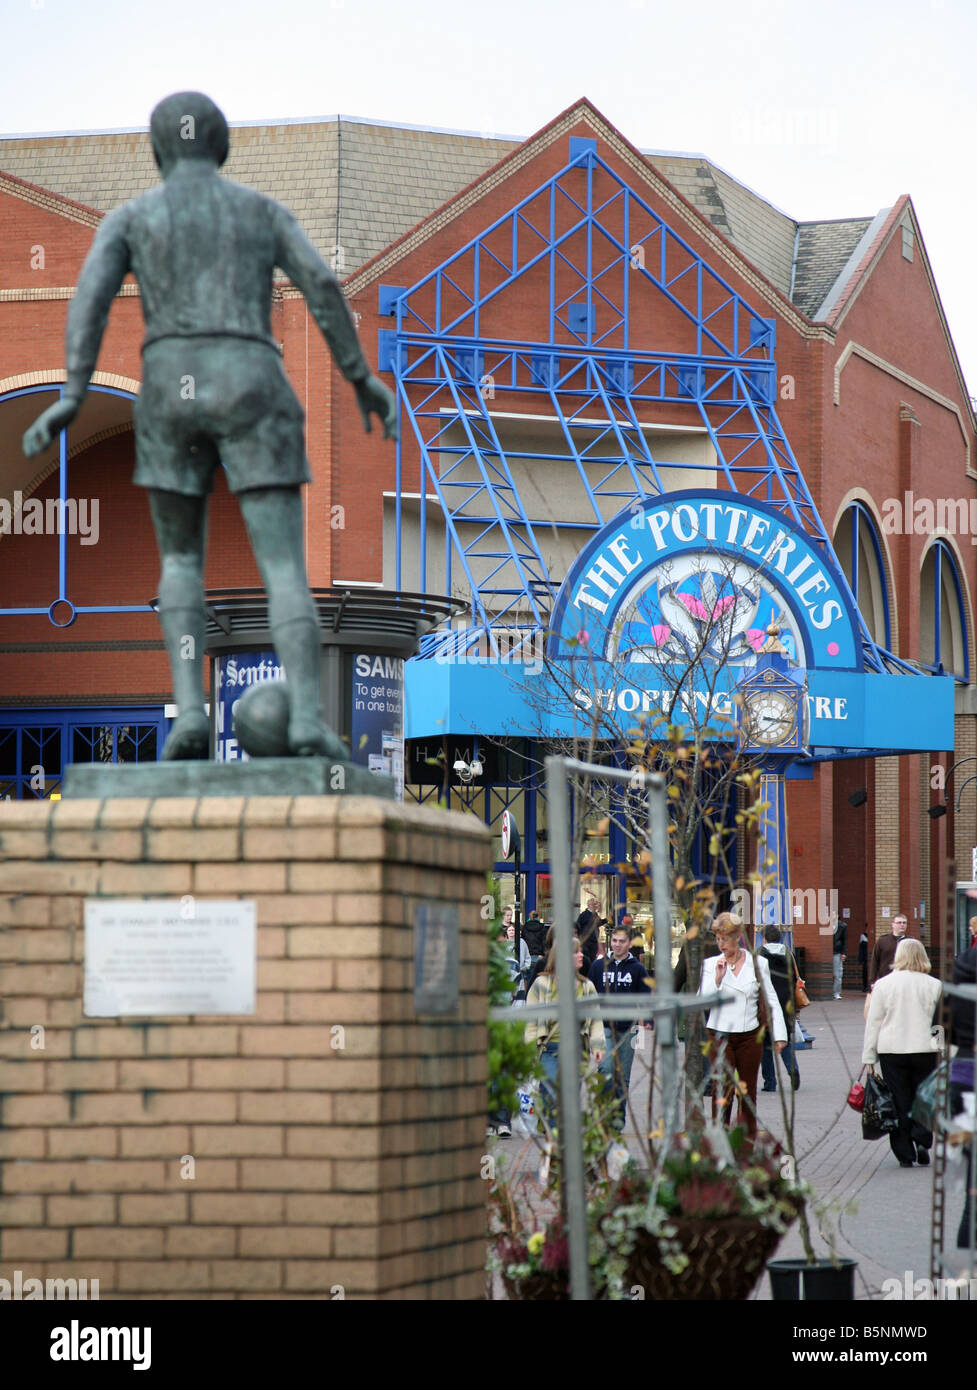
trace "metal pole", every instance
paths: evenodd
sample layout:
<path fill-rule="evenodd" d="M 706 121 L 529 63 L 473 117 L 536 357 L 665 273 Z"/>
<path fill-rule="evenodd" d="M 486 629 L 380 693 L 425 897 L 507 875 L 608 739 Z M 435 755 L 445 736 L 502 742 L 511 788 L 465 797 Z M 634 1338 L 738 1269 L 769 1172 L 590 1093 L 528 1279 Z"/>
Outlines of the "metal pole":
<path fill-rule="evenodd" d="M 648 794 L 649 844 L 655 936 L 655 992 L 671 995 L 673 987 L 673 974 L 671 960 L 671 918 L 670 859 L 667 831 L 667 798 L 664 783 L 658 779 L 650 785 Z M 656 1027 L 661 1045 L 663 1120 L 664 1135 L 666 1146 L 676 1127 L 678 1100 L 678 1065 L 675 1014 L 670 1012 L 659 1016 Z"/>
<path fill-rule="evenodd" d="M 572 946 L 571 866 L 570 861 L 571 836 L 568 764 L 566 759 L 550 755 L 546 760 L 549 847 L 552 875 L 555 955 L 559 1041 L 560 1122 L 559 1135 L 566 1204 L 570 1266 L 570 1298 L 576 1302 L 590 1299 L 582 1117 L 580 1103 L 580 1045 L 575 1005 L 576 990 Z"/>

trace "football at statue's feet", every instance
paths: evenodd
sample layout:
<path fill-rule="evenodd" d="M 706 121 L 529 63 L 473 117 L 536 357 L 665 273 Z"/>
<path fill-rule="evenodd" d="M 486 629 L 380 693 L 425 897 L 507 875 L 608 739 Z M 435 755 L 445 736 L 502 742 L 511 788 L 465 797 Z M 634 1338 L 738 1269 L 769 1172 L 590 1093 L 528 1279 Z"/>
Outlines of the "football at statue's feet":
<path fill-rule="evenodd" d="M 262 682 L 250 688 L 236 704 L 233 717 L 234 731 L 240 747 L 252 757 L 280 757 L 289 755 L 289 731 L 290 709 L 287 682 L 279 680 Z"/>

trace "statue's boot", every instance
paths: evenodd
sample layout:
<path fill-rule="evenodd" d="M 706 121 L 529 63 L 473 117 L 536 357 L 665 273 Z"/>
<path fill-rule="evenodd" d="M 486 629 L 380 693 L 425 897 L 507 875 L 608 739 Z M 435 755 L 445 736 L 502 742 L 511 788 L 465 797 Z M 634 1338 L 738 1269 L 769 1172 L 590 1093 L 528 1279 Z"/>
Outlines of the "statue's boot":
<path fill-rule="evenodd" d="M 167 738 L 162 753 L 162 760 L 194 760 L 207 759 L 209 754 L 209 722 L 207 714 L 203 709 L 192 708 L 186 710 L 179 715 L 173 725 Z"/>
<path fill-rule="evenodd" d="M 322 718 L 319 675 L 320 645 L 318 624 L 314 616 L 304 614 L 300 616 L 272 623 L 272 634 L 276 653 L 285 670 L 290 709 L 288 744 L 290 753 L 295 756 L 317 756 L 348 762 L 350 755 L 346 745 Z M 307 592 L 299 597 L 299 604 L 311 611 L 312 605 Z"/>
<path fill-rule="evenodd" d="M 348 748 L 323 720 L 299 715 L 290 719 L 288 737 L 290 753 L 297 756 L 321 756 L 335 761 L 350 762 L 350 754 Z"/>
<path fill-rule="evenodd" d="M 205 645 L 205 618 L 201 574 L 194 557 L 174 555 L 164 561 L 160 584 L 159 614 L 170 663 L 174 697 L 179 712 L 165 743 L 162 755 L 163 760 L 207 759 L 209 755 L 209 720 L 204 708 L 203 675 L 203 660 Z"/>

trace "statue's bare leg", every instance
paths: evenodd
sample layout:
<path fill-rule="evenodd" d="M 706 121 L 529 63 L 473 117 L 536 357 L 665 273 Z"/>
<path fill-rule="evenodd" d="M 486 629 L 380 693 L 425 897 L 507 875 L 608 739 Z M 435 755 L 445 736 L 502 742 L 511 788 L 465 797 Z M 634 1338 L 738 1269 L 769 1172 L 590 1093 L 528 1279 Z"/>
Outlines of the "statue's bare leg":
<path fill-rule="evenodd" d="M 160 555 L 159 614 L 169 659 L 178 714 L 162 752 L 163 759 L 207 759 L 209 751 L 209 723 L 204 706 L 203 671 L 205 640 L 205 620 L 203 594 L 203 563 L 206 535 L 207 499 L 153 489 L 149 491 L 150 509 Z"/>
<path fill-rule="evenodd" d="M 237 495 L 268 596 L 270 627 L 275 651 L 285 670 L 290 697 L 289 744 L 290 753 L 349 760 L 349 750 L 323 721 L 320 687 L 320 639 L 314 604 L 309 590 L 304 558 L 302 501 L 299 486 L 250 489 Z"/>

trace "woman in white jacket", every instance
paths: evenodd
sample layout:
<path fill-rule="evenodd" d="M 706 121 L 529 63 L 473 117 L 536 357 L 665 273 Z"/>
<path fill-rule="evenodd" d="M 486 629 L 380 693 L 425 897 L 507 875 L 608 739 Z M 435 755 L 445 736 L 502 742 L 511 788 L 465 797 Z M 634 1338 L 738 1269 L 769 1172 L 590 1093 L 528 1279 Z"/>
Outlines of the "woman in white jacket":
<path fill-rule="evenodd" d="M 771 1029 L 776 1051 L 781 1052 L 787 1044 L 787 1030 L 782 1010 L 771 981 L 768 963 L 760 956 L 753 957 L 742 945 L 743 920 L 734 913 L 722 913 L 714 920 L 713 929 L 721 953 L 703 961 L 699 993 L 721 992 L 723 1000 L 711 1009 L 707 1022 L 713 1078 L 720 1077 L 722 1081 L 713 1084 L 713 1118 L 721 1104 L 723 1124 L 730 1125 L 734 1087 L 734 1070 L 740 1081 L 738 1121 L 745 1123 L 749 1135 L 756 1135 L 757 1081 L 762 1052 L 764 1022 Z M 717 1094 L 720 1088 L 722 1092 L 721 1103 Z M 760 1003 L 761 989 L 765 1007 Z"/>
<path fill-rule="evenodd" d="M 899 1118 L 899 1128 L 889 1136 L 892 1151 L 903 1167 L 928 1164 L 933 1134 L 911 1121 L 910 1110 L 917 1087 L 937 1064 L 937 1044 L 933 1029 L 943 985 L 930 976 L 931 964 L 922 943 L 905 937 L 896 950 L 891 973 L 877 980 L 871 995 L 865 1030 L 862 1061 L 864 1065 L 880 1064 L 883 1078 L 893 1095 Z"/>

